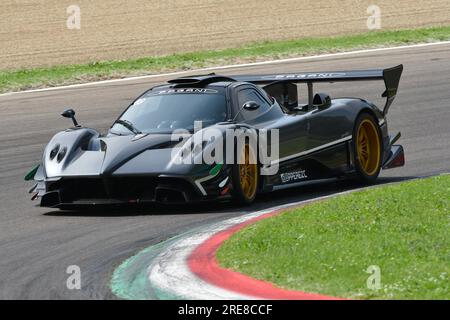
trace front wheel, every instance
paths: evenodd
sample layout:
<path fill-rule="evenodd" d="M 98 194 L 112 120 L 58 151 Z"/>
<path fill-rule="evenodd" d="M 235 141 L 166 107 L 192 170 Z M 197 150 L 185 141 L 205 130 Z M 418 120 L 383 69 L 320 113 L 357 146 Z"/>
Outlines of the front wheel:
<path fill-rule="evenodd" d="M 381 169 L 382 147 L 380 131 L 374 117 L 367 113 L 362 113 L 357 119 L 353 134 L 353 142 L 356 172 L 360 180 L 366 183 L 373 183 L 377 178 Z"/>
<path fill-rule="evenodd" d="M 249 204 L 253 202 L 256 196 L 259 178 L 258 171 L 257 159 L 255 151 L 251 148 L 249 144 L 245 144 L 240 156 L 241 160 L 234 164 L 232 169 L 233 187 L 233 197 L 236 202 L 240 204 Z"/>

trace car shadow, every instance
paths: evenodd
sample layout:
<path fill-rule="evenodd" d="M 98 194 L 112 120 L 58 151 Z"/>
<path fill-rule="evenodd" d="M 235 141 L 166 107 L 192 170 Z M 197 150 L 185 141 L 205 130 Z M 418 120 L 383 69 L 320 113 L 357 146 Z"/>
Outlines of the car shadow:
<path fill-rule="evenodd" d="M 296 202 L 310 200 L 321 197 L 361 188 L 368 186 L 351 179 L 343 179 L 324 183 L 315 183 L 272 192 L 258 195 L 253 204 L 248 206 L 239 206 L 230 201 L 226 202 L 207 202 L 198 204 L 186 205 L 165 205 L 161 204 L 143 205 L 105 206 L 89 207 L 71 210 L 55 210 L 44 213 L 43 216 L 100 217 L 123 217 L 159 215 L 204 214 L 234 212 L 239 212 L 243 214 L 266 209 L 276 206 L 284 205 Z M 374 185 L 374 186 L 404 181 L 413 179 L 418 177 L 412 176 L 405 176 L 401 177 L 380 177 Z"/>

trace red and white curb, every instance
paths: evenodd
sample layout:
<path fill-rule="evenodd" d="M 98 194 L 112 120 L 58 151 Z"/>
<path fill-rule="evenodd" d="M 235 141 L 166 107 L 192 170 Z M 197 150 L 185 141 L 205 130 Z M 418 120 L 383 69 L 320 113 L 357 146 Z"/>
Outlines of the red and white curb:
<path fill-rule="evenodd" d="M 271 217 L 285 210 L 321 200 L 336 197 L 354 192 L 378 187 L 378 185 L 367 187 L 359 188 L 316 198 L 274 207 L 227 220 L 207 226 L 198 228 L 146 248 L 123 262 L 115 269 L 111 281 L 111 290 L 117 296 L 124 299 L 196 299 L 200 300 L 219 299 L 309 299 L 339 299 L 334 297 L 279 288 L 270 283 L 254 279 L 242 274 L 221 267 L 216 260 L 216 253 L 219 248 L 229 237 L 243 228 L 262 219 Z M 383 185 L 395 184 L 399 182 L 392 182 Z"/>
<path fill-rule="evenodd" d="M 301 299 L 310 300 L 337 299 L 337 298 L 316 294 L 279 288 L 270 283 L 254 279 L 234 271 L 223 268 L 218 264 L 215 255 L 220 245 L 232 235 L 247 226 L 258 221 L 275 215 L 285 209 L 316 201 L 356 191 L 353 190 L 314 199 L 284 205 L 226 220 L 187 234 L 176 241 L 171 243 L 166 247 L 152 260 L 147 272 L 148 279 L 150 286 L 158 292 L 163 292 L 162 296 L 180 299 L 199 299 L 203 300 L 214 299 Z"/>

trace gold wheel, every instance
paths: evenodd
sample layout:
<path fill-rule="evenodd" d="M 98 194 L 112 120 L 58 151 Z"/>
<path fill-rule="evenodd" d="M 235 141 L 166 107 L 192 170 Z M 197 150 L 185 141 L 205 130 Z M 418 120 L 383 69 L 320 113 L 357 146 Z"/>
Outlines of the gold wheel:
<path fill-rule="evenodd" d="M 357 152 L 361 168 L 366 175 L 370 176 L 374 175 L 378 171 L 380 162 L 381 154 L 380 142 L 379 135 L 377 129 L 372 121 L 368 119 L 363 119 L 360 124 L 357 133 L 357 140 L 356 144 L 357 148 Z"/>
<path fill-rule="evenodd" d="M 257 168 L 256 159 L 255 155 L 248 144 L 246 144 L 243 151 L 241 156 L 242 158 L 239 165 L 239 181 L 241 189 L 243 194 L 247 199 L 251 199 L 255 196 L 257 188 L 257 183 L 258 175 Z"/>

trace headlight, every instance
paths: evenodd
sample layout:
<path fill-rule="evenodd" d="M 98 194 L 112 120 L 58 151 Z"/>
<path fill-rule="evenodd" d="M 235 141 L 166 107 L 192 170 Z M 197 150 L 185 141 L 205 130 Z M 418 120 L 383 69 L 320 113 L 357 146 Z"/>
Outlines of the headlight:
<path fill-rule="evenodd" d="M 63 147 L 59 152 L 57 156 L 57 161 L 60 162 L 62 161 L 65 156 L 67 152 L 67 148 L 65 147 Z"/>
<path fill-rule="evenodd" d="M 52 160 L 53 160 L 58 153 L 60 148 L 60 146 L 58 143 L 50 152 L 49 156 L 51 161 Z"/>

